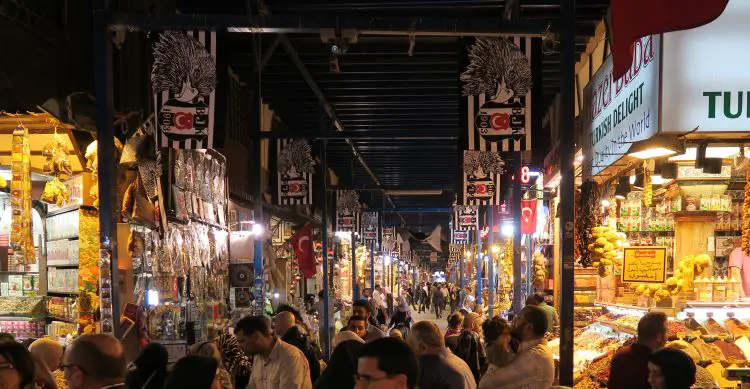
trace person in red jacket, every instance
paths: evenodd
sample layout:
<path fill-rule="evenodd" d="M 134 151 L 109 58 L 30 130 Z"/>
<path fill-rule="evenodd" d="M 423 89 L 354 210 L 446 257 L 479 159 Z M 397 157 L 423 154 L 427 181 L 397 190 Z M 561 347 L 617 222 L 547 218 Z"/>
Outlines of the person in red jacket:
<path fill-rule="evenodd" d="M 665 314 L 660 312 L 648 312 L 639 320 L 637 331 L 637 342 L 619 349 L 615 354 L 612 360 L 607 388 L 614 389 L 651 389 L 648 380 L 648 361 L 652 352 L 661 348 L 667 343 L 667 318 Z"/>

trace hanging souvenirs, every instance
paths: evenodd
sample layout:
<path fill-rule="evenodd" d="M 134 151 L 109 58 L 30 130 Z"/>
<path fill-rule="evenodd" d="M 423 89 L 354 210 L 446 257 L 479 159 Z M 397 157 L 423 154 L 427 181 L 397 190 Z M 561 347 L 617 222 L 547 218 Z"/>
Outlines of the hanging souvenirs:
<path fill-rule="evenodd" d="M 277 185 L 277 201 L 279 205 L 293 205 L 298 204 L 307 205 L 312 204 L 312 178 L 315 171 L 315 164 L 311 154 L 311 148 L 308 142 L 302 139 L 295 139 L 293 140 L 282 140 L 278 142 L 277 149 L 278 154 L 277 165 L 278 174 Z"/>
<path fill-rule="evenodd" d="M 359 197 L 356 191 L 346 190 L 342 191 L 338 191 L 337 206 L 336 205 L 337 213 L 337 225 L 339 230 L 353 231 L 357 229 L 358 224 L 357 220 L 359 217 L 361 206 L 359 202 Z"/>
<path fill-rule="evenodd" d="M 395 249 L 397 241 L 396 236 L 395 227 L 382 227 L 382 235 L 381 250 L 385 252 L 393 252 Z"/>
<path fill-rule="evenodd" d="M 13 250 L 12 267 L 14 271 L 20 265 L 32 264 L 36 262 L 33 243 L 32 210 L 30 151 L 28 129 L 19 123 L 13 132 L 12 138 L 11 173 L 12 177 L 11 188 L 11 202 L 12 214 L 10 243 Z"/>
<path fill-rule="evenodd" d="M 56 129 L 53 138 L 53 140 L 45 145 L 43 149 L 42 154 L 46 159 L 43 166 L 43 173 L 64 179 L 72 175 L 72 168 L 68 158 L 69 151 L 67 146 L 63 140 L 59 136 Z"/>

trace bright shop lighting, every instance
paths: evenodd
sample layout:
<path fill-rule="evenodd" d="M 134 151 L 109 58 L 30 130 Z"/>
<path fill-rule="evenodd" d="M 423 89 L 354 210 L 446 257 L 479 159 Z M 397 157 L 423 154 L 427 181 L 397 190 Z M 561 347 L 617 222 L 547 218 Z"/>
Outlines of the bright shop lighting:
<path fill-rule="evenodd" d="M 154 306 L 159 305 L 159 292 L 156 290 L 148 290 L 147 297 L 147 304 L 150 306 Z"/>
<path fill-rule="evenodd" d="M 252 232 L 253 236 L 258 237 L 262 235 L 264 231 L 264 230 L 263 226 L 259 223 L 253 223 L 251 229 L 251 234 Z"/>
<path fill-rule="evenodd" d="M 660 134 L 658 134 L 648 139 L 637 141 L 632 144 L 628 150 L 627 155 L 635 158 L 644 159 L 649 159 L 670 156 L 683 153 L 685 152 L 684 144 L 675 136 Z"/>
<path fill-rule="evenodd" d="M 274 292 L 273 294 L 273 298 L 276 299 L 277 299 L 281 296 L 280 295 L 278 292 Z"/>
<path fill-rule="evenodd" d="M 386 265 L 390 265 L 390 264 L 392 260 L 393 259 L 389 256 L 385 256 L 384 259 L 384 261 Z"/>
<path fill-rule="evenodd" d="M 710 147 L 710 146 L 706 148 L 706 158 L 728 158 L 739 153 L 739 147 Z M 697 147 L 688 147 L 683 154 L 673 156 L 669 158 L 669 161 L 695 161 L 697 154 Z"/>
<path fill-rule="evenodd" d="M 491 251 L 493 253 L 499 253 L 501 250 L 500 246 L 498 245 L 493 245 Z"/>
<path fill-rule="evenodd" d="M 601 200 L 601 205 L 604 207 L 608 207 L 610 206 L 610 202 L 609 199 L 606 198 Z"/>
<path fill-rule="evenodd" d="M 503 224 L 501 228 L 501 232 L 502 236 L 507 237 L 512 237 L 514 233 L 514 229 L 512 224 Z"/>
<path fill-rule="evenodd" d="M 350 232 L 342 231 L 336 231 L 335 234 L 336 237 L 342 240 L 349 241 L 351 240 L 351 234 Z"/>

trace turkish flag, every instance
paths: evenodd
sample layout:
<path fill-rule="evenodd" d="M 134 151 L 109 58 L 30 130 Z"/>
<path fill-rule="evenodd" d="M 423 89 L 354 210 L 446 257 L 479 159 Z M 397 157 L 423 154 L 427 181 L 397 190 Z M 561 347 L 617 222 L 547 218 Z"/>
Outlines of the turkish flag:
<path fill-rule="evenodd" d="M 536 231 L 537 211 L 537 199 L 529 200 L 521 199 L 521 234 L 531 234 Z"/>
<path fill-rule="evenodd" d="M 305 225 L 292 237 L 291 242 L 295 253 L 297 257 L 300 269 L 305 279 L 313 277 L 316 273 L 316 266 L 314 258 L 313 245 L 313 235 L 312 230 L 309 225 Z"/>
<path fill-rule="evenodd" d="M 633 51 L 635 42 L 645 36 L 695 28 L 709 23 L 721 15 L 730 0 L 611 0 L 609 21 L 613 62 L 612 80 L 619 80 L 631 67 L 633 60 Z"/>

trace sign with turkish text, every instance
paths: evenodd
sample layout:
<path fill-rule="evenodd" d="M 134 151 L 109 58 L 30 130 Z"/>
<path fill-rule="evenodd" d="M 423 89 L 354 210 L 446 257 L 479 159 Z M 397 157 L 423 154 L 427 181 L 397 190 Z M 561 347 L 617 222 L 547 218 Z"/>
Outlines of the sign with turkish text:
<path fill-rule="evenodd" d="M 750 125 L 750 107 L 747 103 L 750 99 L 750 76 L 746 64 L 750 63 L 750 51 L 744 50 L 750 37 L 747 22 L 750 18 L 750 2 L 741 0 L 730 0 L 724 12 L 714 21 L 697 28 L 663 34 L 663 66 L 665 70 L 662 76 L 662 131 L 683 133 L 698 128 L 698 132 L 746 132 Z"/>
<path fill-rule="evenodd" d="M 663 283 L 666 279 L 666 269 L 667 247 L 647 246 L 624 248 L 624 254 L 622 278 L 622 282 L 659 283 Z"/>
<path fill-rule="evenodd" d="M 649 138 L 658 132 L 659 110 L 660 40 L 659 36 L 647 36 L 635 42 L 633 63 L 630 70 L 621 79 L 612 80 L 613 65 L 611 55 L 605 61 L 584 89 L 585 109 L 583 118 L 584 128 L 584 157 L 589 158 L 592 169 L 591 174 L 596 175 L 623 157 L 633 142 Z"/>

